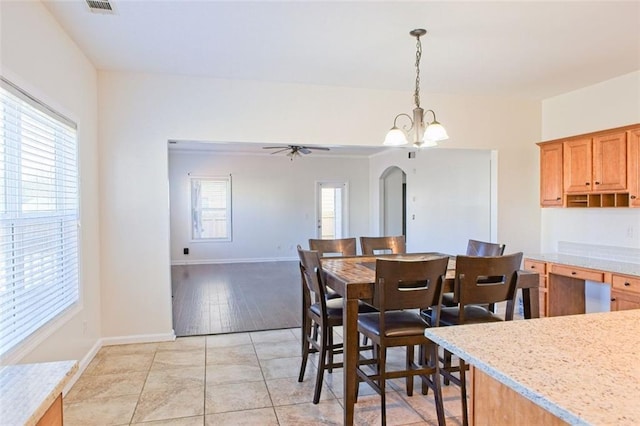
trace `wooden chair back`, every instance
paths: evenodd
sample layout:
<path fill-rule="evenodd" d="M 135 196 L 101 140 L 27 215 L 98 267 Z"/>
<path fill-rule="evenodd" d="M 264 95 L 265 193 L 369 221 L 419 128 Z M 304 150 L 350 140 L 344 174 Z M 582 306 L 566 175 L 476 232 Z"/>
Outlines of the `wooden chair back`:
<path fill-rule="evenodd" d="M 309 246 L 311 250 L 317 251 L 321 257 L 332 256 L 355 256 L 357 249 L 356 238 L 346 238 L 342 239 L 309 239 Z"/>
<path fill-rule="evenodd" d="M 466 253 L 467 256 L 501 256 L 504 254 L 505 246 L 504 244 L 500 244 L 481 241 L 477 240 L 469 239 L 468 242 Z"/>
<path fill-rule="evenodd" d="M 297 248 L 300 261 L 301 278 L 303 283 L 303 296 L 305 300 L 305 305 L 308 300 L 308 307 L 312 302 L 320 302 L 325 312 L 326 296 L 326 288 L 322 282 L 321 267 L 320 257 L 318 252 L 313 250 L 303 250 L 299 244 Z"/>
<path fill-rule="evenodd" d="M 518 272 L 522 264 L 523 252 L 518 252 L 510 255 L 481 257 L 460 255 L 456 257 L 456 269 L 454 285 L 454 302 L 460 304 L 460 324 L 464 324 L 464 305 L 479 305 L 497 303 L 507 301 L 505 320 L 512 320 L 515 302 Z"/>
<path fill-rule="evenodd" d="M 425 309 L 437 304 L 440 291 L 447 270 L 448 256 L 429 260 L 415 261 L 407 261 L 388 259 L 376 259 L 376 279 L 374 292 L 373 305 L 381 311 L 412 309 L 416 308 Z"/>
<path fill-rule="evenodd" d="M 401 254 L 406 253 L 406 244 L 404 235 L 398 236 L 368 237 L 360 237 L 361 249 L 363 255 L 390 254 Z"/>

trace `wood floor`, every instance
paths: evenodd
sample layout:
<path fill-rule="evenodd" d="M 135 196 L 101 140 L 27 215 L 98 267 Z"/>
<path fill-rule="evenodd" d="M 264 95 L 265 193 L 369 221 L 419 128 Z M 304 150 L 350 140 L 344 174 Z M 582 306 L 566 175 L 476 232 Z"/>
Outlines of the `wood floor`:
<path fill-rule="evenodd" d="M 187 336 L 255 331 L 299 327 L 301 314 L 301 288 L 298 261 L 194 265 L 172 266 L 173 328 L 177 336 Z"/>

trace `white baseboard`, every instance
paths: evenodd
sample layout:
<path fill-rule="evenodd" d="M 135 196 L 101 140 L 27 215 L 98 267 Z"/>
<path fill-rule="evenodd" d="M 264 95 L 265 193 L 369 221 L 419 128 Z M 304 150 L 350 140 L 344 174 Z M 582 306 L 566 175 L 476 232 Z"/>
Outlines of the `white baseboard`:
<path fill-rule="evenodd" d="M 288 261 L 295 261 L 300 260 L 296 257 L 290 257 L 286 258 L 259 258 L 237 259 L 210 259 L 188 260 L 172 260 L 171 263 L 172 266 L 190 265 L 213 264 L 245 263 L 271 262 Z"/>
<path fill-rule="evenodd" d="M 173 329 L 170 333 L 151 334 L 141 335 L 123 336 L 105 337 L 101 339 L 102 343 L 102 346 L 108 346 L 126 344 L 146 343 L 155 342 L 173 341 L 177 338 Z"/>
<path fill-rule="evenodd" d="M 154 342 L 174 341 L 177 338 L 173 329 L 170 333 L 126 336 L 107 337 L 98 339 L 94 345 L 79 363 L 78 369 L 76 373 L 69 381 L 63 390 L 63 396 L 66 395 L 82 374 L 103 346 L 110 346 L 124 344 L 149 343 Z"/>

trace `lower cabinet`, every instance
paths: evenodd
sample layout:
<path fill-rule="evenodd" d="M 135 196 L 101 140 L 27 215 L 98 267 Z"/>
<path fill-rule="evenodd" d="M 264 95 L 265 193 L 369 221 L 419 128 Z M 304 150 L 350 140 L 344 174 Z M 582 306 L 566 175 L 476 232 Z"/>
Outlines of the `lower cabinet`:
<path fill-rule="evenodd" d="M 612 278 L 611 301 L 611 311 L 638 309 L 640 308 L 640 278 L 629 276 L 614 274 Z"/>

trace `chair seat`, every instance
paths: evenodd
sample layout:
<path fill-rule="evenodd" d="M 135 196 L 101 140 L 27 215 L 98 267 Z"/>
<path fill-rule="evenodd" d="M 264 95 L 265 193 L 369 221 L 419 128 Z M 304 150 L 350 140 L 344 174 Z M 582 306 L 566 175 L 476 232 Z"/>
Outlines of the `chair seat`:
<path fill-rule="evenodd" d="M 343 298 L 333 298 L 326 301 L 327 313 L 327 317 L 330 319 L 341 319 L 343 315 Z M 377 310 L 372 306 L 363 302 L 359 302 L 359 313 L 364 313 L 377 312 Z M 321 316 L 321 307 L 319 303 L 314 303 L 316 304 L 311 305 L 309 309 L 314 315 Z"/>
<path fill-rule="evenodd" d="M 500 316 L 496 315 L 483 306 L 475 305 L 468 305 L 464 307 L 465 324 L 496 322 L 502 322 L 503 320 Z M 459 321 L 459 307 L 443 307 L 440 312 L 440 325 L 443 326 L 458 325 Z"/>
<path fill-rule="evenodd" d="M 329 287 L 326 287 L 326 297 L 328 300 L 331 299 L 341 298 L 341 295 L 334 290 Z"/>
<path fill-rule="evenodd" d="M 405 337 L 410 336 L 423 335 L 425 329 L 428 325 L 416 312 L 408 311 L 391 311 L 385 313 L 385 337 Z M 377 336 L 380 336 L 379 323 L 379 317 L 380 313 L 365 313 L 358 316 L 358 324 L 359 328 Z"/>

